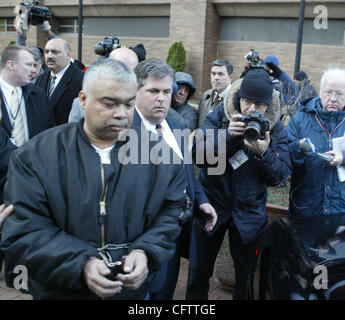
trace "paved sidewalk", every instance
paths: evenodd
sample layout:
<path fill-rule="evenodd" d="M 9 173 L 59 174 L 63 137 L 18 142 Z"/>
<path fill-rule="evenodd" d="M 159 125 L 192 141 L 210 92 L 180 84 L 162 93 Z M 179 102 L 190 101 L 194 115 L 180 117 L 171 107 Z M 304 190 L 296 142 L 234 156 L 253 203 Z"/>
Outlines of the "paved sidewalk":
<path fill-rule="evenodd" d="M 209 300 L 232 300 L 232 296 L 233 290 L 229 287 L 222 284 L 216 279 L 212 279 L 210 282 Z M 6 287 L 2 272 L 0 275 L 0 300 L 32 300 L 32 295 L 24 294 L 18 290 L 13 289 Z M 186 285 L 188 272 L 188 260 L 182 258 L 180 272 L 177 286 L 174 297 L 174 300 L 185 300 Z"/>
<path fill-rule="evenodd" d="M 0 300 L 32 300 L 32 296 L 27 294 L 23 294 L 21 291 L 10 288 L 7 287 L 4 280 L 4 275 L 2 271 L 0 274 Z"/>

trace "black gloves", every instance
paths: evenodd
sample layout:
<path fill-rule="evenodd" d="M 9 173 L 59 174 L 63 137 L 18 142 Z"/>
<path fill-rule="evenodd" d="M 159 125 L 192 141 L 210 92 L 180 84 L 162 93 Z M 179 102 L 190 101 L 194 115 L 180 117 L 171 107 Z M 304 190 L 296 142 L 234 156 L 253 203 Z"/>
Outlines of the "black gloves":
<path fill-rule="evenodd" d="M 280 76 L 283 72 L 282 70 L 273 63 L 271 62 L 269 62 L 265 64 L 272 70 L 268 71 L 269 75 L 275 78 L 279 78 Z"/>

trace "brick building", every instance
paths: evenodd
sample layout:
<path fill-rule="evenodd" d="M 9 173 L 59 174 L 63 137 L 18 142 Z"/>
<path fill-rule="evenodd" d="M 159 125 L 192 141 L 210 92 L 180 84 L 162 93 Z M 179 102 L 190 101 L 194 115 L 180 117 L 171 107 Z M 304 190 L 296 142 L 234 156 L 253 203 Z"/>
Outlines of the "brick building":
<path fill-rule="evenodd" d="M 147 58 L 154 57 L 166 59 L 169 48 L 174 41 L 182 41 L 187 53 L 187 62 L 186 71 L 193 75 L 197 88 L 196 97 L 210 87 L 209 75 L 211 62 L 217 58 L 228 59 L 234 66 L 235 79 L 239 77 L 246 62 L 244 55 L 252 48 L 258 51 L 263 59 L 266 55 L 275 55 L 280 59 L 281 68 L 292 77 L 294 70 L 299 11 L 299 0 L 119 0 L 115 1 L 97 0 L 83 0 L 83 25 L 82 60 L 87 66 L 98 57 L 93 51 L 93 46 L 103 40 L 104 36 L 118 36 L 122 45 L 132 46 L 142 42 L 146 46 Z M 322 70 L 333 64 L 345 66 L 345 4 L 343 0 L 313 1 L 306 0 L 305 18 L 301 64 L 301 69 L 306 71 L 317 89 Z M 60 37 L 65 39 L 71 44 L 73 55 L 77 58 L 78 48 L 77 21 L 79 0 L 41 0 L 40 4 L 48 7 L 52 13 L 51 23 L 54 31 Z M 13 9 L 21 0 L 0 0 L 0 51 L 16 38 L 12 25 L 14 16 Z M 44 47 L 45 41 L 44 36 L 32 25 L 28 35 L 27 44 Z"/>

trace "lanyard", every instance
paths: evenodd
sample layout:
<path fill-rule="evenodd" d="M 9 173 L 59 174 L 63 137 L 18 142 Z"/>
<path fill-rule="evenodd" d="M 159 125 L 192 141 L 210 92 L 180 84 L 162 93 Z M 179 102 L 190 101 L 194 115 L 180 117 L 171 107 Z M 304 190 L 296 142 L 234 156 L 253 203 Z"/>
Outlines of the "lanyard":
<path fill-rule="evenodd" d="M 345 120 L 345 116 L 338 125 L 330 132 L 324 127 L 321 121 L 318 117 L 316 113 L 315 116 L 315 117 L 317 121 L 322 129 L 324 131 L 328 134 L 329 138 L 330 141 L 332 138 L 332 133 L 341 126 L 341 125 Z"/>
<path fill-rule="evenodd" d="M 2 96 L 5 103 L 7 109 L 9 113 L 11 125 L 11 130 L 13 130 L 14 124 L 17 117 L 21 109 L 23 97 L 23 92 L 21 95 L 21 99 L 20 97 L 19 103 L 16 114 L 14 116 L 11 109 L 9 105 L 5 95 L 2 90 L 1 85 L 0 86 L 0 93 Z"/>

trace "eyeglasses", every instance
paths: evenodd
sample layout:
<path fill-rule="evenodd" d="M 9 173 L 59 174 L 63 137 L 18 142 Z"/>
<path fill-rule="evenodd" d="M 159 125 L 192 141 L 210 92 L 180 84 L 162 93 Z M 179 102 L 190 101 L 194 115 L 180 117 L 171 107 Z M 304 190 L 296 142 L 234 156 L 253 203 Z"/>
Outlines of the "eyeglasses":
<path fill-rule="evenodd" d="M 335 92 L 331 90 L 325 90 L 327 91 L 323 91 L 324 96 L 329 98 L 330 97 L 334 95 L 338 100 L 343 100 L 345 98 L 345 94 L 342 92 Z"/>
<path fill-rule="evenodd" d="M 245 98 L 241 98 L 241 100 L 246 106 L 250 106 L 250 105 L 254 104 L 257 109 L 262 109 L 268 106 L 267 104 L 262 103 L 252 100 Z"/>

